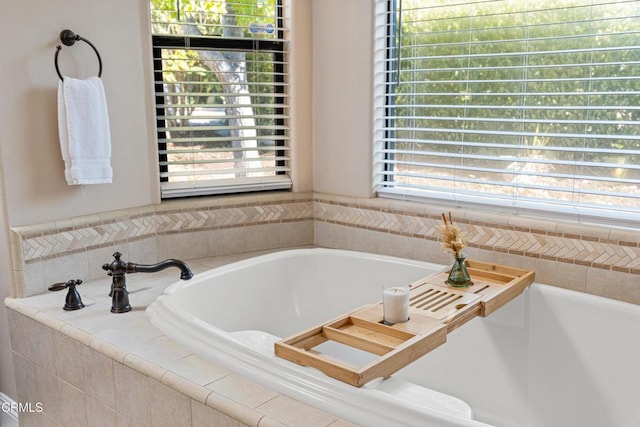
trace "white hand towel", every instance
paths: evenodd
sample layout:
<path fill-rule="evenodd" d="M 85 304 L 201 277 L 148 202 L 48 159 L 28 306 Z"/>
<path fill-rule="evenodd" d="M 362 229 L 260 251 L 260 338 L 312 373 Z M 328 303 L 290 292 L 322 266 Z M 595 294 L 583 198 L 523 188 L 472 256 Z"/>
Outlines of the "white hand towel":
<path fill-rule="evenodd" d="M 59 134 L 62 156 L 65 162 L 65 177 L 69 185 L 112 183 L 112 170 L 110 162 L 111 148 L 110 131 L 106 98 L 102 82 L 99 77 L 94 77 L 84 80 L 70 78 L 65 76 L 63 81 L 60 81 L 58 89 L 58 122 Z"/>

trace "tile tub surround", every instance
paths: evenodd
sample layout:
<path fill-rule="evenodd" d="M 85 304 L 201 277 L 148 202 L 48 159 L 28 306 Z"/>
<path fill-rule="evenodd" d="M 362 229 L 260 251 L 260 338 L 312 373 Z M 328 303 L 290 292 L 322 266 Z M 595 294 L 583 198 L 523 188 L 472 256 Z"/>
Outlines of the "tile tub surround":
<path fill-rule="evenodd" d="M 540 282 L 633 303 L 640 304 L 640 230 L 470 210 L 454 209 L 413 202 L 376 198 L 352 198 L 320 193 L 267 192 L 262 194 L 239 195 L 164 202 L 160 205 L 107 213 L 52 223 L 11 229 L 15 286 L 10 295 L 21 297 L 43 293 L 51 282 L 69 280 L 68 272 L 86 280 L 101 278 L 105 274 L 99 267 L 110 260 L 114 250 L 122 251 L 124 260 L 141 263 L 154 263 L 167 258 L 193 258 L 242 253 L 248 251 L 309 245 L 358 250 L 446 264 L 451 261 L 449 255 L 443 253 L 435 235 L 436 227 L 441 224 L 440 214 L 449 209 L 470 240 L 465 252 L 471 258 L 535 270 Z"/>
<path fill-rule="evenodd" d="M 464 251 L 469 258 L 534 270 L 538 282 L 633 303 L 640 305 L 640 230 L 565 221 L 558 221 L 501 213 L 447 208 L 420 203 L 380 198 L 362 199 L 315 193 L 313 201 L 314 243 L 319 246 L 363 251 L 446 264 L 452 263 L 451 255 L 442 252 L 441 245 L 436 236 L 436 227 L 442 224 L 441 213 L 450 211 L 455 221 L 468 237 L 468 244 Z"/>
<path fill-rule="evenodd" d="M 202 272 L 208 257 L 245 253 L 251 251 L 311 245 L 358 250 L 447 264 L 451 260 L 434 237 L 442 210 L 450 211 L 469 238 L 468 257 L 535 270 L 537 281 L 625 301 L 640 304 L 640 231 L 528 218 L 512 215 L 466 211 L 395 200 L 344 197 L 325 194 L 268 193 L 264 194 L 174 201 L 157 206 L 119 211 L 53 223 L 12 229 L 12 250 L 16 287 L 11 295 L 31 298 L 7 299 L 19 400 L 41 395 L 50 409 L 44 420 L 58 426 L 63 414 L 72 414 L 79 425 L 113 424 L 113 419 L 125 426 L 131 417 L 153 421 L 150 413 L 171 415 L 183 411 L 195 426 L 204 417 L 218 417 L 220 425 L 263 425 L 294 424 L 297 416 L 318 420 L 315 425 L 342 425 L 342 421 L 253 383 L 207 362 L 175 345 L 144 320 L 143 309 L 170 283 L 178 277 L 173 268 L 153 275 L 135 274 L 128 281 L 133 311 L 122 316 L 109 313 L 110 301 L 104 290 L 111 283 L 99 266 L 111 260 L 114 250 L 121 251 L 126 262 L 153 263 L 169 257 L 198 260 L 193 269 Z M 86 281 L 78 288 L 87 307 L 76 312 L 63 312 L 64 292 L 45 293 L 46 287 L 53 282 L 79 277 Z M 150 396 L 160 396 L 182 408 L 156 407 Z M 127 324 L 127 334 L 114 333 L 121 321 L 117 318 L 135 320 Z M 39 414 L 23 414 L 25 425 Z M 141 414 L 129 401 L 143 402 Z M 83 402 L 82 410 L 71 413 L 70 408 Z M 242 400 L 246 390 L 251 390 L 249 402 Z"/>
<path fill-rule="evenodd" d="M 14 365 L 20 402 L 42 402 L 43 412 L 20 413 L 20 427 L 69 425 L 78 426 L 204 426 L 271 426 L 292 425 L 346 427 L 352 424 L 268 389 L 228 370 L 205 360 L 176 344 L 155 328 L 144 314 L 145 308 L 171 283 L 178 279 L 178 270 L 170 269 L 154 274 L 137 274 L 127 277 L 133 311 L 123 314 L 110 314 L 111 299 L 107 295 L 111 279 L 105 278 L 85 283 L 78 287 L 86 308 L 69 312 L 62 310 L 65 292 L 53 292 L 22 299 L 7 299 Z M 196 273 L 254 254 L 189 260 L 189 264 Z"/>
<path fill-rule="evenodd" d="M 113 260 L 112 254 L 117 250 L 122 253 L 124 261 L 151 264 L 169 258 L 183 259 L 235 254 L 259 250 L 308 245 L 313 244 L 312 202 L 310 193 L 270 192 L 262 194 L 240 195 L 166 201 L 160 205 L 109 212 L 61 221 L 11 229 L 11 249 L 14 274 L 14 288 L 10 290 L 10 296 L 23 297 L 40 294 L 52 283 L 77 278 L 89 281 L 106 275 L 100 266 Z"/>

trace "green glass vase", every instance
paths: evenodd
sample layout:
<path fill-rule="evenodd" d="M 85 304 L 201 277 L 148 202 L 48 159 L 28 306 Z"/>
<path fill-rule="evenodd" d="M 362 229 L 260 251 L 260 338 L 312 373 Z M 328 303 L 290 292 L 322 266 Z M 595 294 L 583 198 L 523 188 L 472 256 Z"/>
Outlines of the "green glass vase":
<path fill-rule="evenodd" d="M 468 272 L 465 261 L 466 257 L 463 253 L 458 256 L 455 256 L 455 260 L 448 277 L 446 283 L 450 286 L 458 288 L 465 288 L 471 286 L 473 283 Z"/>

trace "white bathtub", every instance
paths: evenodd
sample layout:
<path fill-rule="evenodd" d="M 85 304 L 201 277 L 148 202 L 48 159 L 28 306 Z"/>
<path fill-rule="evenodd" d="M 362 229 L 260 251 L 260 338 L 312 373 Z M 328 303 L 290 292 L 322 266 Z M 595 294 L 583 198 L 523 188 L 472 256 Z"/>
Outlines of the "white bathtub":
<path fill-rule="evenodd" d="M 220 267 L 198 275 L 190 281 L 172 284 L 147 310 L 152 322 L 166 334 L 199 354 L 285 394 L 364 426 L 545 426 L 640 426 L 640 310 L 638 306 L 536 284 L 518 298 L 487 318 L 474 319 L 448 336 L 445 344 L 385 380 L 375 380 L 359 389 L 328 377 L 312 368 L 302 367 L 274 356 L 273 345 L 275 341 L 353 309 L 380 300 L 382 286 L 407 284 L 441 269 L 438 265 L 354 252 L 323 249 L 306 249 L 279 252 Z"/>

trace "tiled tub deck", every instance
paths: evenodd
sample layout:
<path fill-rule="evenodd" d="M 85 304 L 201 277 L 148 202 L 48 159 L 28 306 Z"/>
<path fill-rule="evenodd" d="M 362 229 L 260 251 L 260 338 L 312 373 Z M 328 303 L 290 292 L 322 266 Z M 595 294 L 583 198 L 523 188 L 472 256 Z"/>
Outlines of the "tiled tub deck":
<path fill-rule="evenodd" d="M 352 424 L 266 388 L 194 354 L 175 343 L 151 324 L 143 311 L 170 284 L 178 279 L 179 273 L 176 268 L 153 274 L 132 274 L 127 277 L 133 311 L 122 314 L 110 313 L 111 298 L 107 296 L 111 280 L 107 277 L 84 283 L 78 287 L 85 309 L 67 312 L 63 310 L 65 291 L 47 293 L 24 299 L 7 299 L 13 347 L 19 402 L 42 402 L 43 412 L 20 413 L 20 427 L 38 426 L 181 426 L 264 426 L 293 425 L 340 427 Z M 189 264 L 195 273 L 257 254 L 253 253 L 240 256 L 213 257 L 191 260 Z"/>

